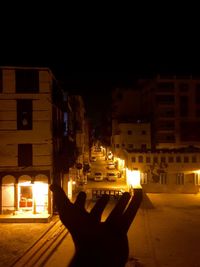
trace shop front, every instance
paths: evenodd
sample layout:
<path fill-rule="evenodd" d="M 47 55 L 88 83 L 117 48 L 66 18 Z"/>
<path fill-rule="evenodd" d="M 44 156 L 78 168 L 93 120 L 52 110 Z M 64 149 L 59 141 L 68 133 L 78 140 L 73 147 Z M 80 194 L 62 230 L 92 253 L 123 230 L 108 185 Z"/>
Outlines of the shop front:
<path fill-rule="evenodd" d="M 49 180 L 47 176 L 43 174 L 37 174 L 36 176 L 22 175 L 18 177 L 11 175 L 6 175 L 2 177 L 1 182 L 1 191 L 0 189 L 1 197 L 1 214 L 16 215 L 24 216 L 33 214 L 34 215 L 45 215 L 50 214 L 50 206 L 51 201 L 49 187 Z"/>

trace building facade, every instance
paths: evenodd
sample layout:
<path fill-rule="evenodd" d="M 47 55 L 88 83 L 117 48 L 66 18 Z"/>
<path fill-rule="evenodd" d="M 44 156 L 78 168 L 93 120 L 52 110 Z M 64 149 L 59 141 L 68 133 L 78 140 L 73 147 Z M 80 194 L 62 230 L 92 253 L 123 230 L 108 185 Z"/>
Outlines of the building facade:
<path fill-rule="evenodd" d="M 171 192 L 182 193 L 195 193 L 199 192 L 200 184 L 200 155 L 199 151 L 184 151 L 186 152 L 175 150 L 163 150 L 140 152 L 130 152 L 124 149 L 121 153 L 120 158 L 124 160 L 127 169 L 131 171 L 135 170 L 139 170 L 140 174 L 140 181 L 143 188 L 144 192 L 151 193 Z"/>
<path fill-rule="evenodd" d="M 112 148 L 116 157 L 122 159 L 125 163 L 125 167 L 131 171 L 136 169 L 140 171 L 141 175 L 141 182 L 146 192 L 199 192 L 200 137 L 200 79 L 192 76 L 167 76 L 157 75 L 155 78 L 139 80 L 134 90 L 116 90 L 113 92 L 112 133 Z M 139 135 L 133 136 L 130 143 L 131 133 L 137 132 L 133 123 L 131 127 L 131 121 L 145 121 L 147 129 L 142 129 L 148 133 L 145 145 L 145 140 L 141 141 L 143 136 L 141 132 L 142 128 L 138 130 Z M 138 101 L 138 105 L 134 104 Z"/>
<path fill-rule="evenodd" d="M 115 123 L 115 128 L 113 129 L 112 140 L 111 138 L 112 148 L 112 152 L 113 150 L 115 154 L 118 154 L 121 149 L 134 150 L 140 150 L 142 151 L 151 149 L 151 134 L 150 123 L 147 123 L 139 121 L 134 123 L 129 123 L 121 122 Z"/>
<path fill-rule="evenodd" d="M 64 167 L 59 161 L 62 150 L 65 130 L 64 111 L 63 112 L 64 102 L 63 93 L 50 69 L 46 68 L 1 67 L 0 70 L 0 166 L 0 214 L 20 214 L 26 217 L 27 214 L 47 214 L 51 215 L 53 211 L 53 204 L 52 195 L 49 190 L 49 186 L 53 181 L 61 185 L 65 172 Z"/>
<path fill-rule="evenodd" d="M 200 79 L 192 76 L 167 76 L 157 75 L 156 77 L 150 80 L 144 80 L 139 82 L 139 84 L 142 95 L 141 99 L 142 107 L 141 111 L 144 117 L 148 118 L 151 122 L 152 128 L 152 146 L 157 149 L 168 148 L 172 149 L 177 148 L 191 146 L 200 146 Z"/>

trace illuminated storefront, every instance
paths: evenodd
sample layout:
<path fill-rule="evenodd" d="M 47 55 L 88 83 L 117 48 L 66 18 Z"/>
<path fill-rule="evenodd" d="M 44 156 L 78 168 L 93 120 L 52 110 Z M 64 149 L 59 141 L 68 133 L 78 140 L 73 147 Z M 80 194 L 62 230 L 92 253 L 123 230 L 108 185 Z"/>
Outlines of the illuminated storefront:
<path fill-rule="evenodd" d="M 11 175 L 7 175 L 2 178 L 1 195 L 1 214 L 19 214 L 23 215 L 30 214 L 50 214 L 50 200 L 48 178 L 46 175 L 40 174 L 34 177 L 34 178 L 28 175 L 22 175 L 17 179 Z"/>

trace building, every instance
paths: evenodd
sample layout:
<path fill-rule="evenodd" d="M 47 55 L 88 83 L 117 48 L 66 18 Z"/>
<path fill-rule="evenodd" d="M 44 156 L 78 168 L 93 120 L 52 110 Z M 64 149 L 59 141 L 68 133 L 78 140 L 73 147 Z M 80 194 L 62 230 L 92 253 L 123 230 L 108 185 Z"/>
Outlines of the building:
<path fill-rule="evenodd" d="M 85 106 L 83 99 L 80 95 L 70 95 L 69 98 L 69 102 L 73 112 L 73 116 L 72 119 L 74 127 L 74 136 L 76 147 L 76 152 L 77 156 L 76 157 L 76 163 L 75 167 L 76 169 L 76 173 L 74 179 L 75 180 L 81 180 L 84 178 L 83 175 L 83 170 L 84 162 L 88 162 L 89 160 L 89 141 L 88 122 L 86 117 L 86 113 Z"/>
<path fill-rule="evenodd" d="M 142 107 L 141 111 L 143 116 L 147 118 L 151 121 L 152 131 L 152 146 L 157 149 L 168 148 L 174 149 L 182 147 L 193 146 L 200 147 L 200 79 L 192 76 L 166 76 L 158 75 L 154 78 L 149 80 L 142 80 L 138 83 L 142 94 L 141 99 Z"/>
<path fill-rule="evenodd" d="M 134 90 L 130 90 L 118 89 L 113 91 L 112 134 L 112 148 L 118 161 L 122 160 L 128 171 L 139 170 L 141 175 L 140 178 L 146 192 L 182 192 L 195 193 L 199 191 L 200 182 L 199 177 L 200 170 L 199 166 L 200 160 L 200 78 L 192 76 L 169 76 L 157 75 L 155 78 L 139 80 Z M 142 131 L 148 133 L 146 141 L 143 138 Z M 144 122 L 147 124 L 137 125 L 132 122 Z M 136 134 L 131 137 L 134 132 Z"/>
<path fill-rule="evenodd" d="M 50 69 L 44 68 L 0 67 L 0 214 L 20 214 L 25 217 L 29 214 L 51 215 L 53 211 L 53 204 L 52 195 L 49 190 L 49 186 L 53 181 L 62 185 L 64 179 L 67 171 L 64 161 L 60 160 L 63 149 L 64 140 L 66 133 L 66 120 L 64 119 L 65 103 L 62 90 Z"/>
<path fill-rule="evenodd" d="M 115 127 L 113 130 L 111 142 L 112 144 L 112 151 L 116 154 L 114 155 L 118 155 L 120 149 L 135 150 L 139 150 L 143 151 L 150 150 L 151 148 L 151 134 L 150 123 L 146 123 L 139 120 L 136 122 L 127 122 L 129 123 L 121 122 L 115 123 Z"/>
<path fill-rule="evenodd" d="M 138 151 L 130 152 L 132 151 L 122 150 L 120 156 L 125 162 L 126 169 L 130 171 L 137 170 L 140 172 L 140 181 L 143 188 L 144 192 L 151 193 L 170 193 L 174 192 L 179 193 L 195 193 L 199 192 L 200 184 L 200 155 L 199 150 L 194 151 L 169 150 L 145 151 L 147 152 Z"/>

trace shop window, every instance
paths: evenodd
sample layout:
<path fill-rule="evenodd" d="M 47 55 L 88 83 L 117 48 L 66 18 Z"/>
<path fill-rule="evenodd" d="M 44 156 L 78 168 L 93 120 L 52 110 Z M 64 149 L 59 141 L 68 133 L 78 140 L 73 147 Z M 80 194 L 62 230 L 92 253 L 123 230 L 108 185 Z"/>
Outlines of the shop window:
<path fill-rule="evenodd" d="M 33 200 L 32 186 L 20 186 L 19 189 L 20 198 L 19 201 L 19 208 L 25 208 L 32 209 L 33 203 L 32 198 Z"/>

